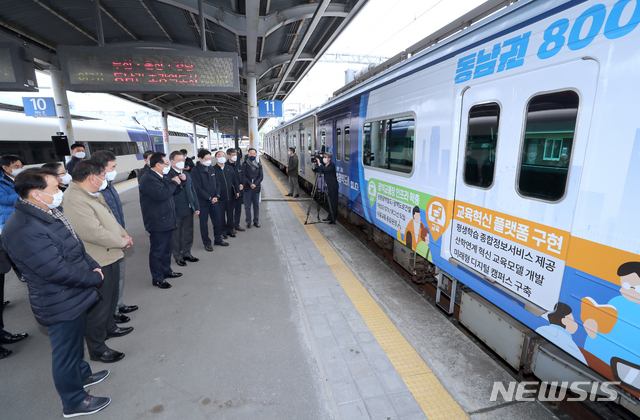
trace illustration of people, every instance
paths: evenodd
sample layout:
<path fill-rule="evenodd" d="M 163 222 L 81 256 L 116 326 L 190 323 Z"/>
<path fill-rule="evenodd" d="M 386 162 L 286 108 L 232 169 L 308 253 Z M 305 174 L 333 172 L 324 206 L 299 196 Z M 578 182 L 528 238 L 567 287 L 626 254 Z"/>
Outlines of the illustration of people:
<path fill-rule="evenodd" d="M 564 303 L 559 302 L 555 306 L 553 312 L 548 314 L 548 318 L 550 325 L 537 328 L 536 332 L 580 361 L 587 365 L 586 359 L 575 342 L 573 341 L 572 336 L 578 329 L 578 324 L 574 319 L 571 307 Z"/>
<path fill-rule="evenodd" d="M 640 347 L 639 343 L 640 329 L 637 325 L 640 318 L 640 262 L 628 262 L 621 265 L 617 270 L 620 286 L 620 295 L 613 298 L 605 305 L 598 305 L 594 299 L 588 297 L 582 298 L 581 317 L 588 336 L 585 341 L 584 349 L 611 366 L 613 375 L 619 381 L 636 392 L 640 392 Z"/>
<path fill-rule="evenodd" d="M 420 208 L 417 206 L 415 206 L 412 211 L 412 220 L 410 220 L 405 230 L 404 238 L 406 245 L 411 247 L 412 250 L 416 250 L 417 247 L 420 242 L 427 242 L 429 233 L 428 229 L 421 221 Z"/>

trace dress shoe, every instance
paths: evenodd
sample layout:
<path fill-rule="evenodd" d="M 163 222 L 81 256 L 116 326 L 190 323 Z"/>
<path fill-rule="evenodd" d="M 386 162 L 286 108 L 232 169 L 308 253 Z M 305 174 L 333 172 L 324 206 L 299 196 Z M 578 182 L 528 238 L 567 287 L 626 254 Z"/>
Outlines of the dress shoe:
<path fill-rule="evenodd" d="M 238 226 L 236 227 L 235 228 L 236 231 L 242 231 L 240 232 L 247 230 L 239 226 Z"/>
<path fill-rule="evenodd" d="M 333 220 L 329 222 L 329 224 L 334 225 L 337 223 L 335 222 L 337 221 Z"/>
<path fill-rule="evenodd" d="M 250 229 L 251 227 L 251 223 L 249 223 L 246 225 L 246 229 Z"/>
<path fill-rule="evenodd" d="M 184 259 L 185 261 L 194 262 L 198 262 L 199 260 L 198 258 L 191 256 L 185 256 Z"/>
<path fill-rule="evenodd" d="M 187 264 L 184 259 L 179 259 L 181 260 L 177 260 L 176 262 L 178 266 L 187 266 Z"/>
<path fill-rule="evenodd" d="M 116 323 L 126 323 L 130 321 L 130 317 L 127 316 L 121 313 L 119 314 L 115 314 L 114 317 Z"/>
<path fill-rule="evenodd" d="M 222 234 L 224 235 L 220 236 L 223 238 L 221 239 L 228 239 L 227 235 Z"/>
<path fill-rule="evenodd" d="M 232 238 L 236 238 L 236 234 L 234 233 L 230 233 L 226 236 L 228 236 Z"/>
<path fill-rule="evenodd" d="M 6 358 L 7 357 L 13 353 L 13 351 L 0 346 L 0 359 Z"/>
<path fill-rule="evenodd" d="M 261 226 L 258 222 L 254 222 L 254 226 L 257 228 L 260 228 Z"/>
<path fill-rule="evenodd" d="M 111 332 L 107 332 L 106 340 L 116 337 L 121 337 L 126 335 L 132 332 L 134 328 L 132 327 L 126 327 L 122 328 L 118 327 L 113 331 Z"/>
<path fill-rule="evenodd" d="M 295 198 L 299 198 L 299 194 L 296 194 L 292 197 Z"/>
<path fill-rule="evenodd" d="M 63 408 L 63 418 L 70 418 L 85 415 L 89 415 L 97 412 L 103 409 L 109 405 L 111 401 L 109 398 L 103 397 L 96 397 L 88 395 L 86 399 L 76 407 L 72 409 Z"/>
<path fill-rule="evenodd" d="M 229 246 L 229 243 L 227 242 L 222 241 L 220 242 L 214 242 L 214 245 L 221 246 Z"/>
<path fill-rule="evenodd" d="M 322 219 L 323 222 L 327 222 L 331 220 L 330 217 L 329 217 Z"/>
<path fill-rule="evenodd" d="M 237 232 L 235 228 L 232 230 L 232 234 L 235 235 L 236 235 Z"/>
<path fill-rule="evenodd" d="M 165 273 L 164 278 L 177 278 L 182 276 L 184 274 L 180 273 L 172 272 L 168 274 L 166 274 Z"/>
<path fill-rule="evenodd" d="M 213 248 L 210 244 L 209 246 L 205 246 L 205 250 L 209 252 L 212 252 L 213 250 Z"/>
<path fill-rule="evenodd" d="M 15 334 L 8 333 L 7 335 L 0 337 L 0 344 L 12 344 L 23 340 L 27 338 L 29 334 L 25 333 Z"/>
<path fill-rule="evenodd" d="M 137 305 L 132 305 L 130 306 L 126 305 L 119 308 L 119 310 L 120 313 L 130 313 L 139 309 Z"/>
<path fill-rule="evenodd" d="M 108 349 L 103 353 L 97 356 L 90 355 L 90 360 L 95 361 L 99 361 L 105 363 L 112 363 L 120 361 L 124 358 L 125 354 L 112 349 Z"/>
<path fill-rule="evenodd" d="M 3 304 L 3 306 L 6 306 L 10 304 L 10 301 L 4 301 Z"/>
<path fill-rule="evenodd" d="M 83 387 L 86 388 L 101 382 L 109 376 L 110 372 L 109 370 L 104 370 L 94 373 L 89 377 L 83 381 Z"/>
<path fill-rule="evenodd" d="M 172 287 L 173 286 L 169 283 L 165 281 L 161 281 L 163 282 L 153 283 L 153 287 L 154 286 L 158 287 L 162 289 L 167 289 Z"/>
<path fill-rule="evenodd" d="M 289 197 L 294 195 L 291 193 L 284 195 L 288 197 Z"/>

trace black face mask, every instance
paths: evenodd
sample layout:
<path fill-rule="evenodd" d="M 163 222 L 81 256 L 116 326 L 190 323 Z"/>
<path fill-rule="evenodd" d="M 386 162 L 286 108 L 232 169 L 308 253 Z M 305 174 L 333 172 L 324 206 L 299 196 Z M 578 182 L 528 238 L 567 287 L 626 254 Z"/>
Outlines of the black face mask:
<path fill-rule="evenodd" d="M 249 156 L 249 158 L 251 161 L 255 161 L 256 160 L 256 156 Z"/>

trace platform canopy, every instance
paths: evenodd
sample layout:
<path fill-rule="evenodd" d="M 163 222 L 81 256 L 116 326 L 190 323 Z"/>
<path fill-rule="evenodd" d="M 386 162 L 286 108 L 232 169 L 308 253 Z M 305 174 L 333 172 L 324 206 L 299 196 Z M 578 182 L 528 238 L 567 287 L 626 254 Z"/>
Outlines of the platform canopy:
<path fill-rule="evenodd" d="M 216 120 L 221 131 L 232 133 L 233 120 L 236 116 L 239 133 L 248 135 L 247 77 L 255 75 L 257 82 L 257 100 L 284 100 L 369 0 L 0 0 L 0 42 L 11 42 L 25 47 L 39 69 L 60 68 L 57 53 L 59 46 L 142 47 L 164 47 L 177 50 L 199 49 L 208 51 L 236 53 L 239 57 L 240 93 L 148 93 L 118 92 L 117 95 L 207 127 L 212 127 Z"/>

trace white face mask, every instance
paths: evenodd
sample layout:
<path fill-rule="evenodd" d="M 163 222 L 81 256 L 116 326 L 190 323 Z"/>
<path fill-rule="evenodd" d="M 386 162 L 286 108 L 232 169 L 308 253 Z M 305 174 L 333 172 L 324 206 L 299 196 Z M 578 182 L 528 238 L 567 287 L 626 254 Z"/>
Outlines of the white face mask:
<path fill-rule="evenodd" d="M 15 177 L 19 174 L 24 170 L 24 168 L 21 168 L 17 169 L 13 169 L 12 168 L 10 176 Z"/>
<path fill-rule="evenodd" d="M 328 159 L 327 158 L 323 158 L 323 163 L 326 164 L 328 163 Z"/>
<path fill-rule="evenodd" d="M 227 160 L 223 157 L 219 157 L 218 159 L 217 157 L 217 161 L 221 164 L 224 164 L 226 161 Z"/>
<path fill-rule="evenodd" d="M 210 166 L 212 162 L 211 160 L 205 160 L 207 161 L 202 161 L 203 165 L 208 166 Z"/>
<path fill-rule="evenodd" d="M 61 191 L 53 195 L 48 194 L 43 192 L 44 191 L 39 191 L 39 192 L 48 196 L 53 197 L 53 203 L 49 204 L 47 203 L 44 203 L 51 209 L 57 208 L 62 202 L 63 198 L 63 192 Z"/>
<path fill-rule="evenodd" d="M 85 152 L 78 152 L 74 155 L 79 159 L 81 159 L 85 158 L 86 154 Z"/>
<path fill-rule="evenodd" d="M 229 159 L 233 162 L 236 162 L 237 160 L 237 156 L 234 156 Z"/>
<path fill-rule="evenodd" d="M 169 172 L 171 168 L 169 167 L 164 167 L 162 173 L 164 174 L 162 175 L 167 175 Z"/>
<path fill-rule="evenodd" d="M 72 176 L 70 174 L 66 173 L 65 175 L 61 177 L 61 183 L 68 185 L 72 179 Z"/>
<path fill-rule="evenodd" d="M 115 171 L 109 172 L 108 171 L 105 175 L 105 179 L 110 182 L 114 180 L 115 179 L 117 175 L 117 171 L 113 170 Z"/>
<path fill-rule="evenodd" d="M 101 185 L 99 189 L 99 191 L 101 191 L 107 188 L 108 184 L 107 179 L 106 181 L 106 177 L 105 180 L 103 180 Z"/>
<path fill-rule="evenodd" d="M 178 169 L 183 170 L 185 166 L 185 162 L 177 162 L 179 163 L 175 163 L 177 164 L 175 165 Z"/>

